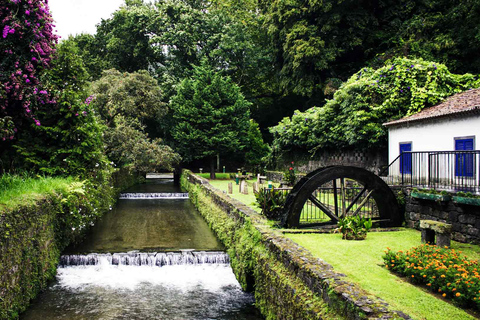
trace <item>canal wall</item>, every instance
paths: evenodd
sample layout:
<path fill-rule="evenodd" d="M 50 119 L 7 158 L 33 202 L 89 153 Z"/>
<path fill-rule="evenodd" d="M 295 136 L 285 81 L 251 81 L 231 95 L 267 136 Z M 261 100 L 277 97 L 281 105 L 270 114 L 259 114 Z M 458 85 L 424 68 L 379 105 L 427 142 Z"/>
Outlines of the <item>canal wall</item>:
<path fill-rule="evenodd" d="M 244 289 L 254 291 L 256 300 L 256 305 L 267 319 L 329 319 L 333 318 L 360 319 L 389 319 L 409 318 L 405 314 L 393 310 L 383 301 L 370 295 L 358 286 L 348 281 L 345 275 L 336 272 L 332 266 L 320 259 L 314 257 L 306 250 L 289 239 L 285 238 L 281 232 L 270 227 L 267 220 L 252 209 L 211 186 L 207 181 L 185 170 L 181 179 L 182 187 L 188 191 L 191 200 L 201 213 L 219 238 L 228 249 L 232 267 L 239 281 Z"/>
<path fill-rule="evenodd" d="M 119 191 L 137 182 L 140 176 L 128 170 L 119 170 L 109 178 L 95 184 L 74 182 L 63 193 L 53 193 L 42 195 L 35 203 L 20 205 L 13 209 L 0 211 L 0 319 L 17 319 L 20 313 L 26 309 L 30 302 L 40 291 L 46 287 L 48 281 L 54 278 L 61 252 L 67 245 L 83 234 L 89 223 L 102 215 L 115 203 Z"/>

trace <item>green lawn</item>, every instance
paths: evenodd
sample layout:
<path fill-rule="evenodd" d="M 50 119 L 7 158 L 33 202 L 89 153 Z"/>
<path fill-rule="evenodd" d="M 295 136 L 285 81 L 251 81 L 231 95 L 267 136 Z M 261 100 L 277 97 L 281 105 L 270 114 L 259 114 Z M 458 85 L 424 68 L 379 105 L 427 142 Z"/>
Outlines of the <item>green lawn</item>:
<path fill-rule="evenodd" d="M 18 204 L 32 203 L 46 194 L 55 191 L 60 192 L 65 189 L 73 182 L 73 178 L 49 177 L 22 175 L 15 175 L 5 174 L 0 176 L 0 210 L 16 207 Z"/>
<path fill-rule="evenodd" d="M 253 183 L 256 182 L 256 178 L 255 180 L 247 180 L 248 188 L 248 195 L 243 194 L 239 192 L 239 187 L 234 180 L 209 180 L 210 184 L 219 190 L 227 192 L 228 190 L 228 183 L 233 183 L 233 194 L 229 194 L 229 196 L 239 201 L 252 208 L 259 213 L 262 210 L 254 205 L 256 201 L 253 191 Z"/>
<path fill-rule="evenodd" d="M 450 320 L 457 319 L 476 319 L 464 311 L 430 293 L 425 289 L 411 284 L 391 273 L 383 267 L 382 255 L 388 246 L 393 250 L 406 250 L 412 247 L 420 245 L 420 232 L 412 229 L 406 229 L 398 232 L 370 232 L 365 241 L 350 241 L 342 240 L 340 234 L 287 234 L 286 236 L 310 251 L 313 255 L 326 261 L 332 265 L 336 271 L 346 274 L 350 280 L 357 283 L 367 291 L 385 300 L 396 309 L 403 311 L 416 319 L 428 319 L 437 320 L 446 319 Z M 480 259 L 480 247 L 461 243 L 453 242 L 452 247 L 460 250 L 471 259 Z"/>

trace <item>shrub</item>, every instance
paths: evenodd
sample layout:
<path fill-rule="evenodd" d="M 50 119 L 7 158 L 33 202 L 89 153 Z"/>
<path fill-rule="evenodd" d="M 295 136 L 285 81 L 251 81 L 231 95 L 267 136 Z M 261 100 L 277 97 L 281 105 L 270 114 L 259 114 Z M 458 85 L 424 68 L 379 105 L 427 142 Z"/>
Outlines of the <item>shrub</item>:
<path fill-rule="evenodd" d="M 453 300 L 454 302 L 463 307 L 473 307 L 480 310 L 480 265 L 476 260 L 470 261 L 457 250 L 445 248 L 440 248 L 436 246 L 425 244 L 411 249 L 405 253 L 402 251 L 394 252 L 387 248 L 386 253 L 383 257 L 384 261 L 385 267 L 391 271 L 406 277 L 414 283 L 423 284 L 427 286 L 431 291 L 439 293 L 443 296 Z"/>
<path fill-rule="evenodd" d="M 288 185 L 293 186 L 295 183 L 296 179 L 296 175 L 294 167 L 293 168 L 294 163 L 292 160 L 291 165 L 284 173 L 283 178 L 288 184 Z"/>
<path fill-rule="evenodd" d="M 367 237 L 367 232 L 371 229 L 372 225 L 372 220 L 359 216 L 349 216 L 342 218 L 337 223 L 338 228 L 334 231 L 342 233 L 342 239 L 351 240 L 363 240 Z"/>
<path fill-rule="evenodd" d="M 274 220 L 279 220 L 281 212 L 285 203 L 287 197 L 287 193 L 279 191 L 272 189 L 262 188 L 259 192 L 255 192 L 256 202 L 257 200 L 257 206 L 262 209 L 261 213 L 269 219 Z"/>

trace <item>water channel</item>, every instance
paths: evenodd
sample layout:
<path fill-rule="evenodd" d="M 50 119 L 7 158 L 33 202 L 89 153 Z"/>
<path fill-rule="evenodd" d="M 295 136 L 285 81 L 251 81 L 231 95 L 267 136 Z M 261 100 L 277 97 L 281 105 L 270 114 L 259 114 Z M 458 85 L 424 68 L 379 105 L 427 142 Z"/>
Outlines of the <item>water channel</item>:
<path fill-rule="evenodd" d="M 83 243 L 68 249 L 62 257 L 56 278 L 23 315 L 22 319 L 191 319 L 263 319 L 254 305 L 253 295 L 242 291 L 233 273 L 223 247 L 190 202 L 173 184 L 173 180 L 159 180 L 155 179 L 126 191 L 126 199 L 120 199 L 114 209 L 103 217 L 90 231 Z"/>

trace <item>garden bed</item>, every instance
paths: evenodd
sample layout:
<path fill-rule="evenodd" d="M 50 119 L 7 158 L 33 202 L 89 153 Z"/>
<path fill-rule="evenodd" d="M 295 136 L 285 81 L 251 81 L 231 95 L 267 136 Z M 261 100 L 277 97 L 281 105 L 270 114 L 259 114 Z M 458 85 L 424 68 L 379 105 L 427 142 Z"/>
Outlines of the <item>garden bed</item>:
<path fill-rule="evenodd" d="M 433 319 L 437 320 L 446 319 L 475 319 L 475 317 L 445 300 L 439 295 L 429 293 L 426 287 L 413 285 L 408 281 L 393 274 L 383 266 L 383 260 L 384 250 L 388 247 L 395 251 L 406 250 L 421 244 L 420 232 L 410 229 L 405 229 L 398 232 L 391 232 L 369 233 L 366 240 L 353 242 L 342 240 L 340 234 L 287 234 L 286 236 L 307 249 L 315 256 L 324 260 L 332 265 L 336 271 L 346 274 L 350 280 L 359 284 L 362 288 L 384 300 L 395 308 L 400 309 L 416 319 Z M 472 259 L 480 259 L 480 250 L 478 246 L 452 242 L 452 247 L 459 250 Z"/>

